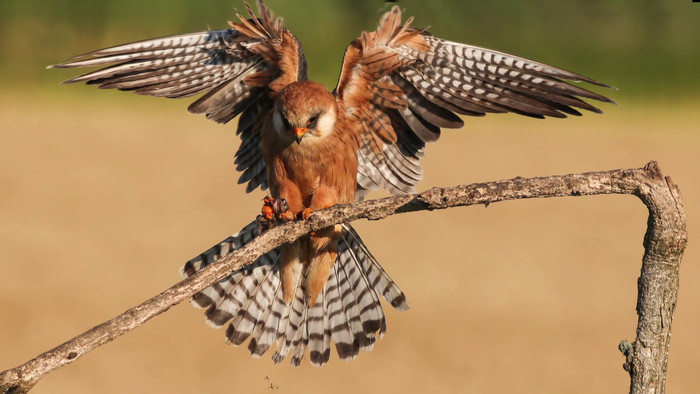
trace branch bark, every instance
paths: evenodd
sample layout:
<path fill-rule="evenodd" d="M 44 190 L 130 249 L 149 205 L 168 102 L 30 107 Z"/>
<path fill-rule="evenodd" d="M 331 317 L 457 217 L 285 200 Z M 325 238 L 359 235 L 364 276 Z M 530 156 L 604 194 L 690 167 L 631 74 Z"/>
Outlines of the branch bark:
<path fill-rule="evenodd" d="M 639 317 L 635 342 L 621 342 L 620 349 L 626 357 L 624 368 L 631 375 L 630 393 L 664 393 L 671 327 L 677 298 L 680 264 L 687 241 L 684 212 L 679 190 L 668 177 L 664 177 L 656 163 L 652 161 L 643 168 L 535 178 L 522 178 L 444 188 L 434 188 L 416 195 L 398 196 L 332 207 L 312 214 L 306 221 L 293 222 L 271 229 L 241 249 L 146 301 L 15 368 L 0 373 L 0 393 L 26 393 L 46 374 L 58 368 L 71 363 L 90 351 L 132 330 L 236 270 L 255 261 L 259 256 L 284 243 L 293 241 L 305 234 L 334 224 L 362 219 L 379 220 L 394 214 L 423 210 L 432 210 L 520 199 L 609 194 L 632 194 L 640 198 L 650 211 L 644 241 L 645 252 L 638 284 L 637 312 Z"/>

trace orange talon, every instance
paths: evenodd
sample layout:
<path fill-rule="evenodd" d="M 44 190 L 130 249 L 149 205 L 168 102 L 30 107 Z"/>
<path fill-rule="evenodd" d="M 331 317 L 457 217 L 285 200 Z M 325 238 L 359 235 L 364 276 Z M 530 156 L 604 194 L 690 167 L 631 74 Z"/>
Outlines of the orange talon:
<path fill-rule="evenodd" d="M 280 221 L 284 222 L 295 219 L 295 215 L 289 212 L 289 207 L 287 202 L 285 199 L 281 198 L 276 199 L 267 195 L 263 200 L 263 205 L 261 209 L 261 214 L 256 219 L 261 233 L 268 230 L 276 225 Z"/>
<path fill-rule="evenodd" d="M 263 205 L 261 212 L 264 218 L 268 220 L 269 220 L 273 219 L 274 215 L 274 211 L 272 207 L 269 205 Z"/>
<path fill-rule="evenodd" d="M 301 213 L 300 211 L 300 215 L 305 221 L 313 212 L 313 210 L 309 208 L 305 208 Z"/>

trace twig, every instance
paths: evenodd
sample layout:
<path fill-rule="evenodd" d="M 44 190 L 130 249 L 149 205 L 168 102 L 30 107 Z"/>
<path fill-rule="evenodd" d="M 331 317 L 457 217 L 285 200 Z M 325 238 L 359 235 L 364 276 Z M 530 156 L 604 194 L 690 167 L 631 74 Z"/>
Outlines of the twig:
<path fill-rule="evenodd" d="M 626 356 L 625 368 L 631 376 L 630 393 L 664 393 L 671 327 L 677 298 L 680 262 L 687 242 L 684 213 L 679 191 L 669 177 L 664 177 L 656 163 L 652 161 L 643 168 L 535 178 L 522 178 L 445 188 L 434 188 L 416 195 L 399 196 L 332 207 L 312 214 L 308 220 L 293 222 L 271 229 L 244 247 L 150 299 L 15 368 L 0 373 L 0 393 L 26 393 L 46 374 L 79 358 L 88 352 L 132 330 L 243 266 L 250 264 L 266 252 L 286 242 L 291 242 L 305 234 L 334 224 L 362 219 L 377 220 L 398 213 L 491 203 L 517 199 L 612 194 L 634 194 L 649 208 L 649 218 L 644 243 L 645 251 L 638 286 L 637 312 L 639 317 L 636 340 L 632 343 L 622 341 L 620 348 Z"/>

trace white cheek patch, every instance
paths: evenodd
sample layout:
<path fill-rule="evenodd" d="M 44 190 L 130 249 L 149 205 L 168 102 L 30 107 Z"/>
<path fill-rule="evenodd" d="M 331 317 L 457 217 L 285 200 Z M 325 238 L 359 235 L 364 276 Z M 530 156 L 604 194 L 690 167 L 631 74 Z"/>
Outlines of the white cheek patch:
<path fill-rule="evenodd" d="M 332 133 L 333 131 L 336 120 L 336 115 L 335 110 L 330 110 L 321 115 L 318 120 L 317 123 L 318 137 L 323 138 Z"/>

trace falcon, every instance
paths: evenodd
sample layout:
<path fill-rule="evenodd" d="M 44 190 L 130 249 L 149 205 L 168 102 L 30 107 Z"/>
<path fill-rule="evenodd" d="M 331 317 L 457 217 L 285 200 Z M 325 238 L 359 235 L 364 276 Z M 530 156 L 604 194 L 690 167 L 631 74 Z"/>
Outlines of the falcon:
<path fill-rule="evenodd" d="M 368 191 L 383 188 L 394 194 L 413 193 L 423 174 L 420 162 L 426 143 L 438 140 L 442 128 L 462 128 L 462 116 L 482 116 L 488 113 L 513 113 L 538 118 L 581 115 L 580 111 L 602 112 L 583 99 L 612 103 L 608 98 L 572 84 L 582 82 L 605 87 L 609 86 L 581 75 L 518 56 L 434 37 L 424 29 L 411 27 L 412 17 L 403 22 L 400 9 L 395 6 L 381 17 L 376 31 L 363 33 L 346 48 L 337 85 L 333 91 L 307 78 L 307 65 L 301 43 L 262 1 L 258 0 L 259 18 L 246 3 L 248 18 L 237 13 L 238 22 L 229 22 L 231 28 L 152 39 L 89 52 L 52 68 L 102 67 L 64 83 L 84 82 L 146 95 L 179 98 L 202 94 L 187 110 L 224 124 L 238 117 L 237 133 L 242 141 L 234 159 L 247 192 L 270 189 L 259 219 L 185 264 L 180 273 L 187 277 L 245 245 L 267 227 L 280 222 L 304 219 L 315 210 L 363 199 Z M 349 223 L 326 228 L 269 252 L 249 266 L 236 271 L 193 297 L 194 305 L 206 309 L 206 322 L 217 328 L 227 324 L 226 341 L 239 346 L 247 340 L 252 357 L 260 357 L 274 345 L 273 361 L 278 364 L 291 354 L 291 363 L 299 366 L 308 348 L 310 362 L 317 367 L 329 362 L 332 341 L 340 359 L 354 359 L 360 350 L 370 350 L 387 329 L 379 294 L 398 310 L 408 310 L 407 298 L 373 256 Z"/>

